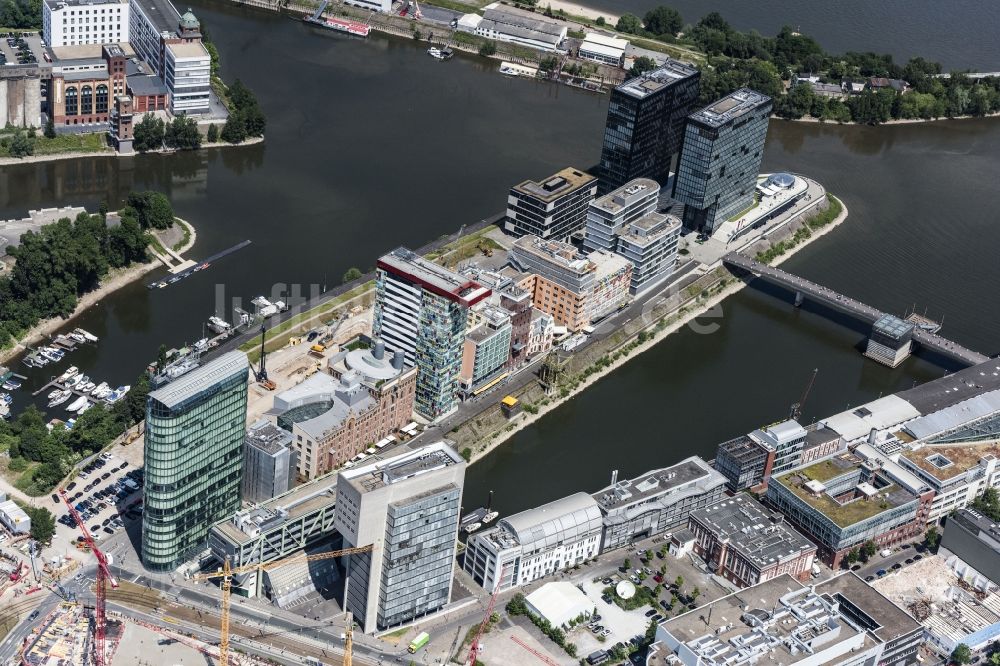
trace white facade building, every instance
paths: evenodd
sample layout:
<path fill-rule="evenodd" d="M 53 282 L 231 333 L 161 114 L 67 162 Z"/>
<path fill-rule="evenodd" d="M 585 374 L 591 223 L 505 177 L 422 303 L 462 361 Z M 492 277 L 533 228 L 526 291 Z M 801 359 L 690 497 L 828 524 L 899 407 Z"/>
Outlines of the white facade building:
<path fill-rule="evenodd" d="M 625 52 L 629 44 L 627 40 L 592 32 L 586 35 L 578 50 L 578 57 L 614 66 L 621 66 Z"/>
<path fill-rule="evenodd" d="M 202 43 L 198 42 L 167 44 L 165 50 L 165 64 L 164 79 L 171 93 L 171 110 L 174 115 L 207 113 L 209 109 L 209 98 L 211 71 L 211 57 Z"/>
<path fill-rule="evenodd" d="M 511 8 L 500 6 L 500 3 L 493 3 L 485 8 L 482 20 L 478 21 L 474 28 L 475 34 L 489 39 L 520 44 L 541 50 L 556 51 L 566 39 L 568 30 L 566 24 L 540 17 L 536 15 Z"/>
<path fill-rule="evenodd" d="M 16 503 L 11 500 L 0 501 L 0 521 L 7 530 L 16 535 L 29 533 L 31 526 L 30 519 L 26 512 L 21 509 Z M 5 497 L 1 493 L 0 497 Z"/>
<path fill-rule="evenodd" d="M 379 12 L 386 13 L 390 12 L 392 8 L 392 0 L 345 0 L 346 4 L 357 6 L 366 9 Z"/>
<path fill-rule="evenodd" d="M 128 41 L 129 21 L 129 5 L 126 0 L 96 1 L 90 2 L 83 0 L 45 0 L 42 5 L 43 39 L 48 46 L 54 48 L 59 47 L 92 44 L 114 44 Z"/>
<path fill-rule="evenodd" d="M 463 567 L 485 589 L 492 591 L 498 587 L 503 590 L 524 585 L 554 572 L 567 569 L 598 555 L 600 551 L 602 530 L 602 515 L 598 504 L 591 496 L 581 492 L 514 515 L 500 521 L 495 528 L 473 535 L 468 541 Z"/>

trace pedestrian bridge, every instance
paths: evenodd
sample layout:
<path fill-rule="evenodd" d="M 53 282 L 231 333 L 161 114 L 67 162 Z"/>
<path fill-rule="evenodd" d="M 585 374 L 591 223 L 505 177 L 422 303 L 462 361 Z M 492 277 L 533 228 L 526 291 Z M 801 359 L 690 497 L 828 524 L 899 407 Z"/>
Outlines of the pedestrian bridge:
<path fill-rule="evenodd" d="M 828 288 L 758 261 L 736 252 L 732 252 L 724 256 L 723 263 L 729 267 L 745 271 L 794 293 L 798 305 L 805 298 L 869 324 L 873 324 L 887 313 Z M 916 327 L 913 332 L 913 339 L 919 346 L 958 363 L 972 366 L 989 360 L 988 356 L 964 347 L 935 333 Z"/>

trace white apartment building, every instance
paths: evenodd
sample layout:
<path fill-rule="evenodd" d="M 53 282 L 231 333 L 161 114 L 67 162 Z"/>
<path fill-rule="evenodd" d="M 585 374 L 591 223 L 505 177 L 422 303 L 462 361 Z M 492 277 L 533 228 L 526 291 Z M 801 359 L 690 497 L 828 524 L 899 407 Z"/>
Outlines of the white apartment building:
<path fill-rule="evenodd" d="M 51 48 L 92 44 L 114 44 L 128 41 L 129 21 L 129 3 L 124 0 L 44 0 L 42 7 L 43 28 L 42 33 L 44 42 Z"/>
<path fill-rule="evenodd" d="M 936 492 L 927 521 L 935 521 L 953 512 L 966 507 L 989 487 L 1000 488 L 1000 443 L 992 440 L 984 442 L 967 442 L 949 445 L 931 445 L 904 449 L 899 453 L 898 464 L 913 474 Z"/>
<path fill-rule="evenodd" d="M 492 591 L 499 586 L 500 590 L 521 586 L 558 571 L 568 569 L 600 554 L 603 516 L 596 500 L 585 493 L 580 492 L 536 508 L 521 512 L 502 520 L 492 529 L 474 535 L 468 540 L 463 567 L 485 589 Z"/>
<path fill-rule="evenodd" d="M 171 110 L 174 115 L 207 113 L 209 109 L 209 97 L 211 73 L 211 58 L 201 41 L 194 42 L 167 44 L 165 48 L 165 61 L 164 80 L 171 93 Z"/>

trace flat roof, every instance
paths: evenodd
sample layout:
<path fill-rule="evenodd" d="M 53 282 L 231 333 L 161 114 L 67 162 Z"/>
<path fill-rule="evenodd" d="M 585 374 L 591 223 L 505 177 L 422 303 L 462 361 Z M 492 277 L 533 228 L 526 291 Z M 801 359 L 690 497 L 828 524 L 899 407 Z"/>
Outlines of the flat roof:
<path fill-rule="evenodd" d="M 993 416 L 1000 412 L 1000 389 L 977 395 L 958 403 L 915 419 L 905 425 L 904 430 L 916 440 L 933 437 L 959 428 L 973 422 Z"/>
<path fill-rule="evenodd" d="M 660 240 L 663 236 L 668 235 L 680 229 L 682 223 L 676 216 L 653 212 L 651 212 L 638 219 L 631 222 L 624 227 L 622 234 L 622 239 L 636 246 L 644 246 Z"/>
<path fill-rule="evenodd" d="M 582 255 L 575 246 L 567 242 L 552 240 L 545 240 L 533 235 L 525 235 L 515 240 L 512 248 L 515 252 L 511 258 L 516 260 L 516 251 L 526 252 L 542 260 L 581 275 L 596 271 L 596 266 L 590 259 Z"/>
<path fill-rule="evenodd" d="M 741 88 L 697 111 L 689 116 L 689 120 L 714 128 L 721 127 L 734 121 L 748 113 L 771 103 L 771 98 L 748 88 Z"/>
<path fill-rule="evenodd" d="M 377 265 L 381 269 L 414 282 L 433 293 L 470 306 L 485 299 L 493 292 L 489 289 L 469 278 L 421 257 L 407 248 L 401 247 L 379 258 Z"/>
<path fill-rule="evenodd" d="M 147 394 L 149 398 L 156 400 L 168 408 L 172 408 L 180 404 L 219 380 L 241 372 L 249 372 L 249 362 L 246 354 L 241 351 L 235 350 L 226 353 L 201 366 L 187 372 Z"/>
<path fill-rule="evenodd" d="M 851 572 L 845 572 L 816 585 L 816 591 L 825 594 L 842 597 L 876 621 L 879 626 L 870 630 L 882 640 L 888 642 L 920 629 L 918 622 L 892 600 Z"/>
<path fill-rule="evenodd" d="M 512 190 L 531 196 L 543 202 L 548 203 L 572 193 L 591 184 L 596 184 L 597 178 L 572 167 L 567 167 L 539 182 L 528 180 L 514 186 Z"/>
<path fill-rule="evenodd" d="M 799 557 L 802 553 L 816 550 L 816 546 L 784 521 L 779 514 L 773 514 L 749 496 L 741 494 L 691 513 L 691 519 L 706 527 L 720 540 L 728 542 L 728 547 L 733 548 L 761 567 L 771 566 L 790 558 Z"/>
<path fill-rule="evenodd" d="M 141 96 L 160 95 L 164 95 L 169 94 L 169 90 L 163 81 L 158 77 L 153 75 L 139 74 L 127 76 L 127 86 L 133 95 Z"/>
<path fill-rule="evenodd" d="M 518 27 L 542 34 L 558 37 L 567 29 L 564 23 L 559 22 L 531 13 L 523 13 L 515 9 L 503 6 L 498 1 L 484 7 L 483 19 L 493 21 L 504 25 Z"/>
<path fill-rule="evenodd" d="M 175 34 L 179 26 L 180 18 L 180 13 L 169 0 L 144 0 L 141 2 L 137 2 L 133 7 L 133 11 L 136 6 L 152 23 L 158 32 L 167 32 Z"/>
<path fill-rule="evenodd" d="M 129 0 L 45 0 L 45 4 L 54 9 L 61 6 L 74 7 L 95 7 L 112 6 L 122 4 L 128 4 Z"/>
<path fill-rule="evenodd" d="M 208 58 L 209 54 L 203 44 L 199 40 L 194 42 L 174 43 L 165 45 L 167 49 L 175 54 L 175 58 Z"/>
<path fill-rule="evenodd" d="M 966 368 L 944 377 L 930 381 L 897 394 L 902 399 L 913 405 L 920 413 L 925 414 L 940 410 L 989 391 L 1000 390 L 1000 359 L 994 358 L 977 365 Z"/>
<path fill-rule="evenodd" d="M 920 416 L 922 412 L 900 394 L 889 395 L 821 420 L 821 423 L 839 433 L 848 441 L 854 440 L 868 435 L 872 429 L 880 431 L 888 429 Z"/>
<path fill-rule="evenodd" d="M 661 187 L 656 181 L 646 178 L 637 178 L 627 183 L 607 194 L 594 200 L 589 206 L 614 214 L 631 205 L 640 199 L 644 199 L 652 193 L 657 196 Z"/>
<path fill-rule="evenodd" d="M 606 510 L 645 501 L 650 497 L 660 494 L 669 493 L 699 481 L 708 481 L 717 480 L 719 486 L 725 482 L 725 478 L 699 457 L 693 456 L 671 466 L 652 470 L 636 478 L 620 480 L 593 494 L 594 499 Z"/>
<path fill-rule="evenodd" d="M 993 441 L 974 443 L 965 443 L 954 445 L 930 445 L 921 447 L 917 449 L 905 449 L 901 452 L 901 456 L 918 468 L 934 478 L 943 482 L 965 473 L 977 466 L 982 458 L 991 457 L 1000 458 L 1000 442 Z"/>
<path fill-rule="evenodd" d="M 339 472 L 342 478 L 363 493 L 372 491 L 444 468 L 465 463 L 464 459 L 450 446 L 443 441 L 439 441 L 414 450 L 404 451 L 392 457 L 361 465 Z"/>
<path fill-rule="evenodd" d="M 617 87 L 617 91 L 639 99 L 644 98 L 682 80 L 699 75 L 698 69 L 691 64 L 668 58 L 664 63 L 640 76 L 626 81 Z"/>
<path fill-rule="evenodd" d="M 261 451 L 273 456 L 285 449 L 291 442 L 291 434 L 266 420 L 263 419 L 250 426 L 246 435 L 246 442 Z"/>

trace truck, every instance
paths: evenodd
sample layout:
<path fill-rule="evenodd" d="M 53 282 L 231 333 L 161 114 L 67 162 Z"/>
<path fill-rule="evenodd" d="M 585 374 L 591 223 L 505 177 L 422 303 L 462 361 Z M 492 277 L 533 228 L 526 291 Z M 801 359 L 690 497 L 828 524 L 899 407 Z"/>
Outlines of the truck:
<path fill-rule="evenodd" d="M 414 654 L 422 648 L 429 642 L 430 638 L 429 634 L 426 632 L 422 632 L 411 641 L 407 649 L 409 653 Z"/>

